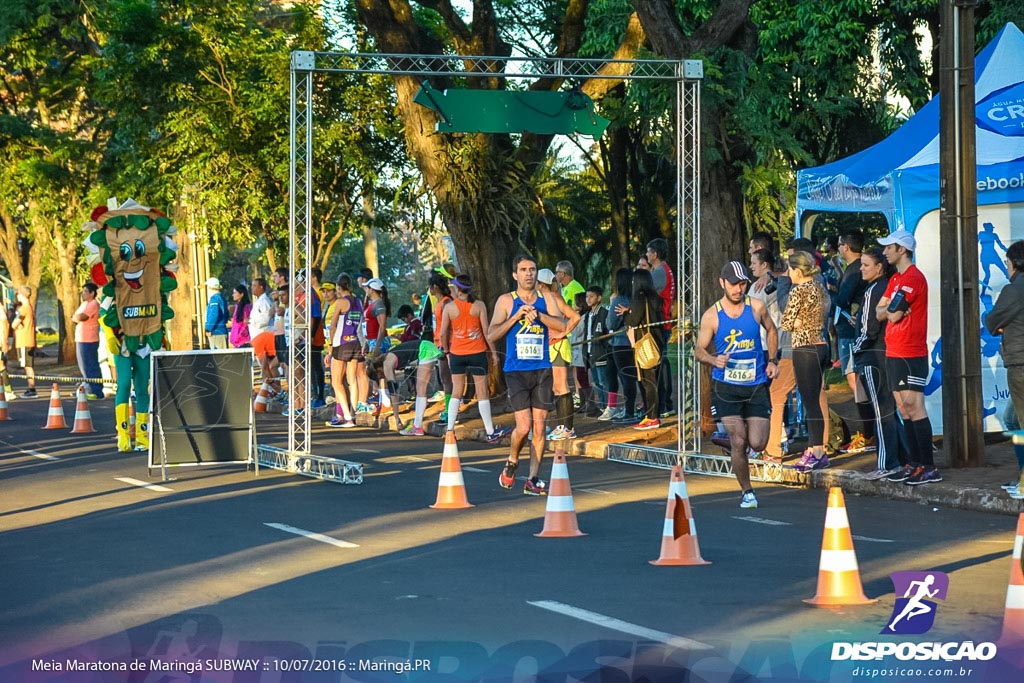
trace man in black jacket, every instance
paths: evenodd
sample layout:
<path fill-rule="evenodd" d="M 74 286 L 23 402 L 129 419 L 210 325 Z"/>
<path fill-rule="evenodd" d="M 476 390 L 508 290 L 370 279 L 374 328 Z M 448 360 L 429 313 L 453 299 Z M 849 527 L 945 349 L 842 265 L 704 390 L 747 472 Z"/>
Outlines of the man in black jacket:
<path fill-rule="evenodd" d="M 835 301 L 836 308 L 835 325 L 840 365 L 852 391 L 856 392 L 857 374 L 854 367 L 853 354 L 851 350 L 858 333 L 854 323 L 866 286 L 861 274 L 861 258 L 864 242 L 864 235 L 859 231 L 851 231 L 840 236 L 838 244 L 838 252 L 846 266 L 841 276 Z M 874 416 L 870 404 L 857 403 L 858 413 L 858 428 L 847 442 L 839 450 L 845 453 L 856 453 L 876 450 L 873 423 Z"/>
<path fill-rule="evenodd" d="M 1024 425 L 1024 273 L 1024 240 L 1011 243 L 1006 252 L 1006 260 L 1010 275 L 1010 282 L 1003 287 L 992 309 L 985 318 L 985 326 L 993 336 L 1002 335 L 1001 351 L 1010 395 L 1018 420 Z M 1017 444 L 1015 439 L 1015 451 L 1021 473 L 1019 482 L 1011 482 L 1003 486 L 1013 498 L 1024 499 L 1024 445 Z"/>
<path fill-rule="evenodd" d="M 607 340 L 586 341 L 583 347 L 585 365 L 589 372 L 592 389 L 586 414 L 591 417 L 603 416 L 610 420 L 611 411 L 607 406 L 607 396 L 609 389 L 607 372 L 609 345 Z M 589 310 L 580 323 L 585 328 L 584 339 L 591 340 L 607 333 L 606 321 L 608 309 L 602 305 L 603 289 L 595 285 L 586 289 L 586 300 Z"/>

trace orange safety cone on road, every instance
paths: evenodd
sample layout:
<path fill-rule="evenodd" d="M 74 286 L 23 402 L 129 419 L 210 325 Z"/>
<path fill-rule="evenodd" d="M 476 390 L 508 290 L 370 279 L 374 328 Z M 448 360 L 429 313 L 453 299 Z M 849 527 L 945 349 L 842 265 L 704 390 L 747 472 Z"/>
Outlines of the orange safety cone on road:
<path fill-rule="evenodd" d="M 84 385 L 80 385 L 77 392 L 76 403 L 76 410 L 74 418 L 74 424 L 71 433 L 95 433 L 90 411 L 88 405 L 88 401 Z"/>
<path fill-rule="evenodd" d="M 700 552 L 698 540 L 685 480 L 680 465 L 675 465 L 671 474 L 665 518 L 663 528 L 661 553 L 659 559 L 650 562 L 650 564 L 660 566 L 688 566 L 707 565 L 712 563 L 703 559 Z"/>
<path fill-rule="evenodd" d="M 58 384 L 53 382 L 47 418 L 47 422 L 43 429 L 66 429 L 67 427 L 65 420 L 59 392 Z"/>
<path fill-rule="evenodd" d="M 440 472 L 438 489 L 436 502 L 429 507 L 436 509 L 459 509 L 473 507 L 468 501 L 460 463 L 456 440 L 453 431 L 448 431 L 446 435 Z"/>
<path fill-rule="evenodd" d="M 842 490 L 840 487 L 830 487 L 819 567 L 819 573 L 816 596 L 803 601 L 809 604 L 822 607 L 833 607 L 855 605 L 864 605 L 874 603 L 878 599 L 869 599 L 864 595 Z"/>
<path fill-rule="evenodd" d="M 267 408 L 269 401 L 269 383 L 264 380 L 255 399 L 253 407 L 255 413 L 263 413 L 267 412 Z"/>
<path fill-rule="evenodd" d="M 579 530 L 563 447 L 559 442 L 554 459 L 549 486 L 544 526 L 542 532 L 533 535 L 539 537 L 576 537 L 588 535 Z"/>
<path fill-rule="evenodd" d="M 1012 555 L 1012 562 L 1006 600 L 1002 634 L 997 642 L 1000 651 L 1013 650 L 1018 665 L 1024 665 L 1024 564 L 1023 553 L 1024 545 L 1024 512 L 1019 517 Z"/>
<path fill-rule="evenodd" d="M 1 382 L 0 385 L 0 421 L 7 421 L 11 420 L 8 413 L 8 404 L 6 399 L 6 395 Z"/>

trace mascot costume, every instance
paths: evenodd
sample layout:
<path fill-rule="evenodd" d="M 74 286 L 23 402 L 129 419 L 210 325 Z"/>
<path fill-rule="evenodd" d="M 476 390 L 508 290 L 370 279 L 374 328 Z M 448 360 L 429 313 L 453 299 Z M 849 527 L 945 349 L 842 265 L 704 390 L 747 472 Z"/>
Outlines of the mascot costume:
<path fill-rule="evenodd" d="M 165 214 L 129 199 L 117 207 L 115 199 L 95 209 L 85 227 L 91 231 L 86 240 L 93 281 L 102 287 L 101 319 L 113 331 L 119 343 L 115 360 L 117 383 L 115 402 L 118 450 L 124 453 L 133 449 L 129 428 L 129 400 L 133 386 L 137 403 L 136 437 L 134 451 L 149 451 L 150 371 L 150 352 L 161 349 L 165 340 L 164 323 L 175 316 L 167 301 L 168 293 L 178 286 L 172 273 L 177 269 L 171 262 L 176 256 L 177 246 L 171 238 L 177 231 Z"/>

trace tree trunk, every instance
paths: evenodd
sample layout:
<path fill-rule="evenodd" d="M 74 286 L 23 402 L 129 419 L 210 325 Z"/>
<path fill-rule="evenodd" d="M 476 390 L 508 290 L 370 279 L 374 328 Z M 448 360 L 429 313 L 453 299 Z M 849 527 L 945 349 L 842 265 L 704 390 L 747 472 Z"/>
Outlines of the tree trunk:
<path fill-rule="evenodd" d="M 73 318 L 80 302 L 81 285 L 78 264 L 79 243 L 75 241 L 75 236 L 68 235 L 66 230 L 62 230 L 60 225 L 55 225 L 52 238 L 54 250 L 50 257 L 54 260 L 53 280 L 56 296 L 59 303 L 58 309 L 59 323 L 61 333 L 57 357 L 58 363 L 71 362 L 77 358 L 74 334 L 76 323 Z"/>
<path fill-rule="evenodd" d="M 627 156 L 628 130 L 616 127 L 608 135 L 610 144 L 602 146 L 606 160 L 606 174 L 611 214 L 612 233 L 616 239 L 613 247 L 614 261 L 612 271 L 613 277 L 616 267 L 630 267 L 633 261 L 629 253 L 631 237 L 628 204 L 628 163 Z"/>
<path fill-rule="evenodd" d="M 195 274 L 192 267 L 195 244 L 189 237 L 187 232 L 180 230 L 174 238 L 179 247 L 176 260 L 178 271 L 174 274 L 178 284 L 177 288 L 169 294 L 169 304 L 176 314 L 169 322 L 168 327 L 170 349 L 177 351 L 191 350 L 196 348 L 197 341 L 194 323 L 196 313 L 192 289 L 195 281 Z"/>

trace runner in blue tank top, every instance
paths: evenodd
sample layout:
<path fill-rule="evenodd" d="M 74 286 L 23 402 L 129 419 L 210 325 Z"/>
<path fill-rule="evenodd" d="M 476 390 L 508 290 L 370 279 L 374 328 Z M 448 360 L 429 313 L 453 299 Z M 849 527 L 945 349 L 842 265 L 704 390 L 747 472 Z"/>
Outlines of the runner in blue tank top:
<path fill-rule="evenodd" d="M 523 491 L 526 495 L 547 495 L 547 484 L 538 478 L 545 445 L 545 420 L 553 402 L 551 363 L 548 351 L 548 332 L 562 333 L 566 322 L 558 313 L 559 309 L 553 294 L 541 294 L 536 290 L 537 265 L 531 256 L 519 255 L 513 261 L 513 277 L 517 285 L 516 290 L 498 297 L 487 337 L 495 346 L 502 337 L 506 337 L 504 370 L 510 405 L 514 411 L 516 426 L 512 433 L 510 455 L 499 477 L 499 484 L 508 490 L 513 486 L 520 453 L 532 428 L 532 443 L 529 476 Z"/>
<path fill-rule="evenodd" d="M 724 296 L 703 314 L 695 351 L 695 359 L 712 367 L 712 415 L 722 422 L 730 438 L 730 453 L 733 470 L 742 491 L 740 508 L 757 508 L 757 500 L 751 487 L 747 451 L 748 446 L 755 452 L 762 452 L 768 442 L 770 406 L 768 380 L 775 377 L 777 371 L 775 356 L 778 348 L 777 331 L 762 301 L 745 297 L 750 280 L 742 263 L 734 260 L 722 268 L 720 283 Z M 761 327 L 767 332 L 767 361 L 761 342 Z M 713 342 L 716 353 L 709 353 L 708 348 Z"/>

